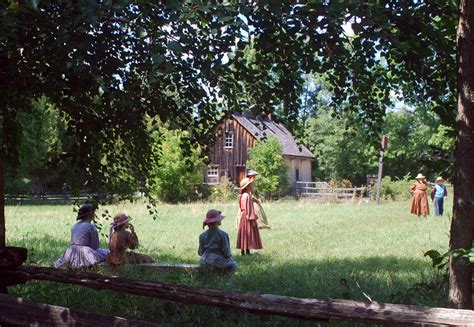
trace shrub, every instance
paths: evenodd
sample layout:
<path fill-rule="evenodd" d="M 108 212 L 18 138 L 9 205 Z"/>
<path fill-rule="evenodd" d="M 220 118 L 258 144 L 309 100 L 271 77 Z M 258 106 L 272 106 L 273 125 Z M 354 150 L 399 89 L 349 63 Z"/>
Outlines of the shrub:
<path fill-rule="evenodd" d="M 381 192 L 381 198 L 387 200 L 393 200 L 397 201 L 402 200 L 407 200 L 411 198 L 411 194 L 409 191 L 411 185 L 413 181 L 409 174 L 406 174 L 402 179 L 392 180 L 390 176 L 386 176 L 382 179 Z M 377 185 L 375 185 L 371 196 L 375 198 L 377 190 Z"/>
<path fill-rule="evenodd" d="M 191 146 L 188 132 L 177 130 L 169 130 L 165 128 L 160 128 L 159 132 L 154 132 L 152 136 L 156 142 L 152 146 L 151 170 L 150 174 L 149 187 L 152 195 L 165 202 L 174 203 L 190 201 L 198 199 L 202 197 L 204 190 L 202 185 L 204 164 L 200 156 L 200 148 L 197 146 Z"/>
<path fill-rule="evenodd" d="M 214 201 L 228 201 L 237 199 L 237 191 L 235 190 L 235 186 L 227 177 L 224 176 L 220 178 L 220 183 L 214 186 L 212 186 L 210 199 Z"/>
<path fill-rule="evenodd" d="M 282 156 L 282 148 L 276 137 L 272 137 L 259 143 L 249 151 L 250 158 L 247 164 L 249 168 L 256 170 L 259 174 L 255 179 L 260 194 L 262 194 L 264 198 L 278 198 L 283 196 L 286 194 L 288 187 L 288 178 L 287 173 L 288 169 Z"/>

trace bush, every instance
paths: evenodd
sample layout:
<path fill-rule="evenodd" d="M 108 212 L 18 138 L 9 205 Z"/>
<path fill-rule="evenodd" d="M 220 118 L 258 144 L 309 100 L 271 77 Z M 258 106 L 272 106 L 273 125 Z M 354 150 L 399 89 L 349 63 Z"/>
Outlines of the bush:
<path fill-rule="evenodd" d="M 249 155 L 250 159 L 247 163 L 248 167 L 257 171 L 260 174 L 255 178 L 259 193 L 263 195 L 265 199 L 283 197 L 286 193 L 288 188 L 288 178 L 287 174 L 288 168 L 286 165 L 282 156 L 282 148 L 276 137 L 272 137 L 259 143 L 249 151 Z"/>
<path fill-rule="evenodd" d="M 347 179 L 338 180 L 333 178 L 327 183 L 333 188 L 352 188 L 353 186 L 351 181 Z"/>
<path fill-rule="evenodd" d="M 411 185 L 413 181 L 409 174 L 406 174 L 402 179 L 392 180 L 390 176 L 384 176 L 382 180 L 381 191 L 381 198 L 385 200 L 393 200 L 398 201 L 403 200 L 407 200 L 411 198 L 411 194 L 409 191 Z M 375 186 L 372 193 L 372 197 L 375 198 L 377 190 L 377 184 Z"/>
<path fill-rule="evenodd" d="M 159 132 L 153 132 L 152 137 L 156 140 L 152 147 L 151 170 L 150 174 L 149 187 L 152 195 L 164 202 L 173 203 L 192 201 L 202 197 L 205 190 L 202 185 L 204 164 L 200 156 L 200 148 L 197 146 L 192 146 L 187 132 L 176 130 L 169 130 L 165 128 L 160 128 Z"/>
<path fill-rule="evenodd" d="M 223 176 L 220 180 L 220 183 L 214 186 L 212 186 L 210 199 L 214 201 L 225 201 L 236 200 L 238 195 L 236 189 L 235 191 L 235 186 L 227 177 Z"/>

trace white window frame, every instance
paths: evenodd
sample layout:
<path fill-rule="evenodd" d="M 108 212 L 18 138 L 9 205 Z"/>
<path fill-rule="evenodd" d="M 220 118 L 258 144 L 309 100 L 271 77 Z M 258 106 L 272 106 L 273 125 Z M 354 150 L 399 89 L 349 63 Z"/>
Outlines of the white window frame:
<path fill-rule="evenodd" d="M 224 148 L 230 149 L 233 148 L 234 140 L 234 136 L 233 132 L 226 132 L 224 135 Z"/>
<path fill-rule="evenodd" d="M 218 177 L 219 175 L 219 166 L 209 166 L 207 170 L 207 177 L 211 178 Z"/>

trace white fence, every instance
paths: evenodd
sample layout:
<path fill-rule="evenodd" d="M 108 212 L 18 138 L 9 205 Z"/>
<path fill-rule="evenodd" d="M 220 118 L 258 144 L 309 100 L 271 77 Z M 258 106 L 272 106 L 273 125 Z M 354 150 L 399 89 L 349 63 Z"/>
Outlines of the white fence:
<path fill-rule="evenodd" d="M 296 195 L 304 197 L 333 197 L 339 199 L 346 199 L 351 198 L 362 197 L 366 189 L 365 187 L 345 188 L 335 188 L 331 187 L 328 183 L 324 182 L 296 182 L 295 187 Z"/>

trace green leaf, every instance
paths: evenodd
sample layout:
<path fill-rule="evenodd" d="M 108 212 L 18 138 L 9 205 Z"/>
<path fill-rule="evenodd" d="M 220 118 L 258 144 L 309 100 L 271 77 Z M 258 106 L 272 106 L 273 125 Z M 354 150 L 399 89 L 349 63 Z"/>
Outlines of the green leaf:
<path fill-rule="evenodd" d="M 182 46 L 177 42 L 175 41 L 172 41 L 167 44 L 168 49 L 177 54 L 181 54 L 183 50 Z"/>

